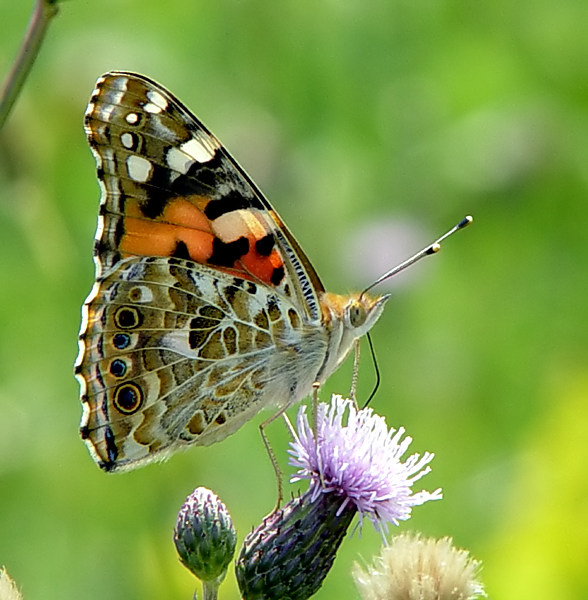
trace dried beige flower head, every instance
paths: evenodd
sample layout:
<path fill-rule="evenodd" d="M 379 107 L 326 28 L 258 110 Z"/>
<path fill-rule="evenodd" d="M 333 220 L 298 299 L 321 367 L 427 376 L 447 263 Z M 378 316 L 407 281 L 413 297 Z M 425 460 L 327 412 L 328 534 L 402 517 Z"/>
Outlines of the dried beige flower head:
<path fill-rule="evenodd" d="M 374 561 L 373 565 L 363 568 L 356 563 L 353 570 L 353 577 L 363 600 L 471 600 L 486 596 L 483 587 L 477 578 L 481 562 L 472 559 L 467 551 L 455 548 L 450 538 L 435 539 L 431 538 L 423 538 L 418 534 L 407 533 L 395 537 L 389 546 L 384 547 L 380 555 Z"/>
<path fill-rule="evenodd" d="M 5 569 L 6 568 L 0 568 L 0 600 L 22 600 L 22 597 L 13 580 L 9 576 Z"/>

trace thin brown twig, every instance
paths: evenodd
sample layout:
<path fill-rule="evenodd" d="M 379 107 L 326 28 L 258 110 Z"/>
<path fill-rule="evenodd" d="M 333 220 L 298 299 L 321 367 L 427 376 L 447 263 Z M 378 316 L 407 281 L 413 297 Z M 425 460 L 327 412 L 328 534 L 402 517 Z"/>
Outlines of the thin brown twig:
<path fill-rule="evenodd" d="M 20 92 L 37 56 L 51 20 L 58 13 L 57 0 L 37 0 L 21 46 L 15 61 L 0 91 L 0 130 L 4 124 Z"/>

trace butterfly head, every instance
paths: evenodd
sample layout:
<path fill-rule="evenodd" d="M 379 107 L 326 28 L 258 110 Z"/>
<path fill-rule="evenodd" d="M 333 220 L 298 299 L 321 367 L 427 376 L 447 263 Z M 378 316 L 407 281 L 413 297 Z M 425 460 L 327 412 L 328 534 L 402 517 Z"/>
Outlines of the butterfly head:
<path fill-rule="evenodd" d="M 389 295 L 375 297 L 365 293 L 349 295 L 341 295 L 324 292 L 321 298 L 321 304 L 323 316 L 323 324 L 326 332 L 328 332 L 329 346 L 328 359 L 317 377 L 317 381 L 323 381 L 338 367 L 348 354 L 356 341 L 370 330 L 381 315 Z"/>
<path fill-rule="evenodd" d="M 345 333 L 355 339 L 361 337 L 371 329 L 380 316 L 390 295 L 388 294 L 381 296 L 372 296 L 362 292 L 361 294 L 345 295 L 341 295 L 325 293 L 322 299 L 323 309 L 323 313 L 327 321 L 334 319 L 343 324 Z"/>

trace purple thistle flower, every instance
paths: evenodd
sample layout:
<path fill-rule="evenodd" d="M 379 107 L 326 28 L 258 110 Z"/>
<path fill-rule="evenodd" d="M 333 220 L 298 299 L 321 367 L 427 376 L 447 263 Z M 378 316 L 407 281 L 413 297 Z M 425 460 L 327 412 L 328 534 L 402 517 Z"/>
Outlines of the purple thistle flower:
<path fill-rule="evenodd" d="M 412 440 L 404 435 L 404 429 L 388 430 L 384 419 L 369 409 L 358 410 L 354 403 L 334 395 L 331 404 L 320 403 L 317 408 L 316 428 L 310 422 L 302 406 L 297 419 L 298 432 L 293 432 L 290 463 L 299 469 L 291 481 L 310 480 L 309 489 L 266 518 L 256 529 L 246 537 L 235 568 L 243 600 L 305 600 L 316 593 L 327 574 L 356 512 L 372 521 L 376 529 L 383 534 L 390 522 L 395 524 L 410 517 L 412 507 L 441 497 L 441 491 L 412 493 L 411 486 L 431 469 L 428 465 L 434 454 L 414 455 L 401 462 Z"/>
<path fill-rule="evenodd" d="M 412 492 L 411 486 L 430 471 L 428 464 L 434 457 L 433 453 L 414 454 L 401 461 L 413 439 L 404 436 L 405 429 L 388 429 L 384 418 L 376 414 L 369 408 L 358 410 L 353 402 L 338 395 L 333 395 L 331 404 L 319 403 L 317 409 L 316 432 L 305 411 L 306 407 L 302 405 L 297 418 L 297 433 L 289 451 L 291 465 L 298 468 L 298 472 L 291 478 L 291 482 L 310 479 L 309 495 L 313 501 L 323 494 L 335 494 L 341 498 L 340 512 L 350 504 L 354 505 L 360 516 L 369 518 L 376 529 L 384 533 L 389 522 L 395 524 L 410 517 L 412 508 L 425 502 L 442 498 L 441 490 Z"/>

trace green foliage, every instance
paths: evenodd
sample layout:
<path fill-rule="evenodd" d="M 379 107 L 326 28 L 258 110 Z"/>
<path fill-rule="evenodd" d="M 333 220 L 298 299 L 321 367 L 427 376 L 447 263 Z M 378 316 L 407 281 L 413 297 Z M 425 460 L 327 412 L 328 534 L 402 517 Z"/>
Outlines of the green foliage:
<path fill-rule="evenodd" d="M 484 564 L 482 578 L 490 596 L 508 600 L 588 597 L 586 514 L 586 455 L 588 323 L 587 301 L 588 146 L 587 37 L 588 4 L 584 0 L 497 2 L 387 0 L 326 2 L 205 0 L 139 1 L 64 2 L 0 139 L 0 559 L 28 600 L 190 598 L 195 582 L 177 560 L 172 540 L 176 509 L 194 486 L 204 485 L 218 493 L 231 512 L 240 540 L 275 504 L 275 481 L 254 421 L 222 444 L 192 450 L 167 462 L 120 476 L 101 473 L 92 463 L 76 431 L 81 411 L 72 372 L 81 304 L 94 280 L 91 253 L 99 194 L 91 156 L 82 131 L 82 116 L 96 77 L 110 69 L 138 70 L 170 88 L 218 135 L 271 199 L 333 292 L 360 287 L 373 262 L 389 267 L 471 212 L 475 225 L 448 242 L 441 252 L 396 281 L 394 295 L 373 334 L 383 381 L 372 407 L 394 425 L 405 425 L 418 449 L 436 452 L 427 487 L 443 486 L 446 499 L 421 509 L 410 524 L 427 535 L 450 536 Z M 354 598 L 349 567 L 359 554 L 369 560 L 381 540 L 366 529 L 362 538 L 348 538 L 316 599 Z M 8 73 L 33 3 L 6 2 L 1 5 L 0 73 Z M 278 420 L 267 431 L 283 464 L 288 435 Z M 368 353 L 363 352 L 359 394 L 369 395 L 373 379 Z M 322 393 L 347 391 L 351 369 L 346 364 Z M 230 575 L 219 591 L 222 600 L 240 597 Z M 402 225 L 401 232 L 415 233 L 406 246 L 387 230 Z M 370 243 L 357 244 L 361 232 Z"/>

